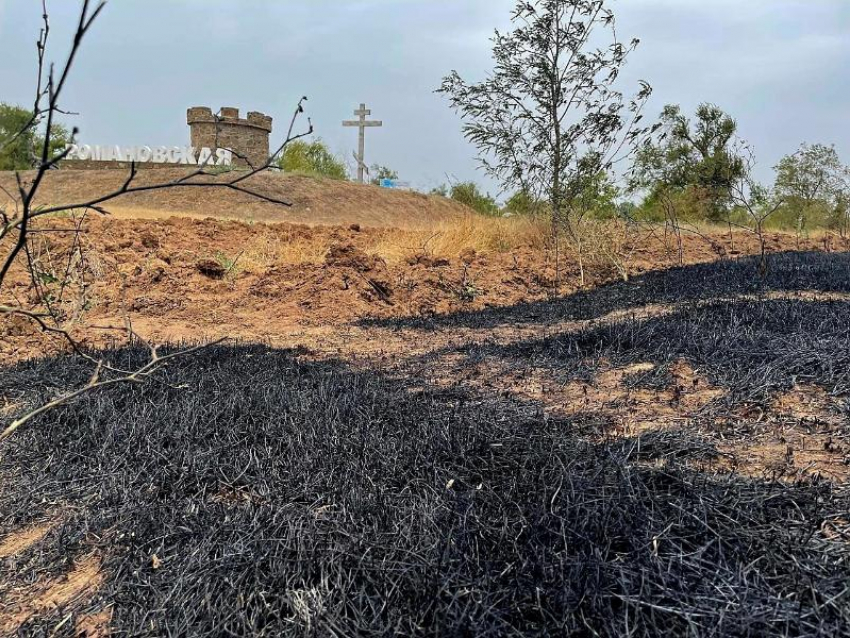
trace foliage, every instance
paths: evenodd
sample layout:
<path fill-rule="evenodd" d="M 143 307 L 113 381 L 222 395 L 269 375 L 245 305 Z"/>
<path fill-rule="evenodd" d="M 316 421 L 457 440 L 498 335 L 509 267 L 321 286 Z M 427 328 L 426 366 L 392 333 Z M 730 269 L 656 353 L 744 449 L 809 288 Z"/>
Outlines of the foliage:
<path fill-rule="evenodd" d="M 652 90 L 645 82 L 631 101 L 615 88 L 618 75 L 638 43 L 636 39 L 625 45 L 617 39 L 614 16 L 603 0 L 519 0 L 512 14 L 513 32 L 495 34 L 493 41 L 494 68 L 482 82 L 470 85 L 455 71 L 445 78 L 438 92 L 449 95 L 451 106 L 464 117 L 464 135 L 478 148 L 481 165 L 507 188 L 524 191 L 550 204 L 556 231 L 559 225 L 582 215 L 581 205 L 588 178 L 608 169 L 616 157 L 627 150 L 646 131 L 637 127 L 642 109 Z"/>
<path fill-rule="evenodd" d="M 663 200 L 685 204 L 683 218 L 717 221 L 724 219 L 729 201 L 728 191 L 733 181 L 742 177 L 745 169 L 744 150 L 736 146 L 737 122 L 715 105 L 704 103 L 697 108 L 696 118 L 693 122 L 682 113 L 679 106 L 669 105 L 663 109 L 657 135 L 638 151 L 630 179 L 630 190 L 648 190 L 647 202 L 650 209 Z"/>
<path fill-rule="evenodd" d="M 841 216 L 840 201 L 848 183 L 848 168 L 843 165 L 834 146 L 828 146 L 820 144 L 809 145 L 804 143 L 795 153 L 784 157 L 775 168 L 777 172 L 775 186 L 777 193 L 783 197 L 785 203 L 778 216 L 785 221 L 784 225 L 794 227 L 800 233 L 807 227 L 835 225 Z"/>
<path fill-rule="evenodd" d="M 617 203 L 616 207 L 618 218 L 628 221 L 637 221 L 638 206 L 632 200 L 628 200 Z"/>
<path fill-rule="evenodd" d="M 0 102 L 0 170 L 24 170 L 32 167 L 34 159 L 33 155 L 35 147 L 35 130 L 26 126 L 32 121 L 32 113 L 22 108 Z"/>
<path fill-rule="evenodd" d="M 451 188 L 450 195 L 451 199 L 465 205 L 479 213 L 484 215 L 497 216 L 501 216 L 501 209 L 494 199 L 488 194 L 483 194 L 475 183 L 471 182 L 461 182 L 454 184 Z"/>
<path fill-rule="evenodd" d="M 369 168 L 369 173 L 371 177 L 370 183 L 374 185 L 380 185 L 381 181 L 385 179 L 396 180 L 400 178 L 398 172 L 388 167 L 376 164 L 374 164 Z"/>
<path fill-rule="evenodd" d="M 846 237 L 850 231 L 850 193 L 843 189 L 838 195 L 831 214 L 827 223 L 828 228 L 839 233 L 842 237 Z"/>
<path fill-rule="evenodd" d="M 548 211 L 546 203 L 541 201 L 533 196 L 529 191 L 521 189 L 513 194 L 506 202 L 503 210 L 506 215 L 513 216 L 538 215 Z"/>
<path fill-rule="evenodd" d="M 581 208 L 588 211 L 588 216 L 595 219 L 614 219 L 619 216 L 617 202 L 620 191 L 607 172 L 601 171 L 585 180 L 584 187 L 578 196 Z"/>
<path fill-rule="evenodd" d="M 681 222 L 695 223 L 707 220 L 707 212 L 711 205 L 710 197 L 707 191 L 698 187 L 691 186 L 680 189 L 669 186 L 658 185 L 650 191 L 637 208 L 635 214 L 637 219 L 644 221 L 663 221 L 672 217 Z M 728 218 L 729 211 L 727 208 L 726 214 Z"/>
<path fill-rule="evenodd" d="M 34 168 L 38 162 L 38 154 L 43 145 L 44 137 L 34 125 L 32 111 L 21 107 L 0 102 L 0 170 L 26 170 Z M 70 134 L 66 128 L 54 122 L 51 132 L 50 157 L 52 157 L 70 141 Z"/>
<path fill-rule="evenodd" d="M 325 142 L 319 138 L 311 142 L 296 140 L 287 146 L 278 163 L 279 168 L 287 172 L 295 172 L 326 177 L 337 180 L 345 180 L 349 178 L 347 168 L 343 160 L 332 153 Z"/>
<path fill-rule="evenodd" d="M 810 145 L 803 143 L 797 152 L 783 158 L 775 168 L 777 172 L 775 189 L 787 198 L 795 198 L 807 202 L 830 198 L 839 190 L 846 177 L 847 169 L 841 162 L 835 147 L 818 144 Z"/>
<path fill-rule="evenodd" d="M 742 177 L 733 181 L 728 189 L 732 205 L 732 211 L 737 215 L 746 217 L 752 230 L 758 239 L 760 247 L 759 273 L 763 279 L 767 276 L 768 270 L 767 245 L 765 231 L 768 223 L 782 206 L 783 201 L 773 188 L 763 185 L 755 180 L 752 173 L 753 158 L 745 165 Z"/>

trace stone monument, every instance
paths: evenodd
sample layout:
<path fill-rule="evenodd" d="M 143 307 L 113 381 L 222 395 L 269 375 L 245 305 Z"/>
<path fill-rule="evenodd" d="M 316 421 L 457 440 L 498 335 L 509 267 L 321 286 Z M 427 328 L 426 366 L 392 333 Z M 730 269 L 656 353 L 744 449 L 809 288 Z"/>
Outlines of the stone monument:
<path fill-rule="evenodd" d="M 190 128 L 191 144 L 194 148 L 229 149 L 233 151 L 233 166 L 239 168 L 261 167 L 268 161 L 270 154 L 269 138 L 273 127 L 271 117 L 258 112 L 249 112 L 246 119 L 241 118 L 237 108 L 223 107 L 217 116 L 209 107 L 194 107 L 187 110 L 187 122 Z"/>

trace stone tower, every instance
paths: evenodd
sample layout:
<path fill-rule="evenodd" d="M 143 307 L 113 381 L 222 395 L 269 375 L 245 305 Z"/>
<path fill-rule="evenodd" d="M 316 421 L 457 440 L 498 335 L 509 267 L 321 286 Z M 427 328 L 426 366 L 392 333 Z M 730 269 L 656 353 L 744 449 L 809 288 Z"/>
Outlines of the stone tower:
<path fill-rule="evenodd" d="M 191 134 L 191 145 L 199 151 L 203 148 L 216 149 L 229 149 L 233 151 L 233 166 L 243 168 L 260 167 L 268 161 L 270 153 L 269 137 L 272 131 L 272 118 L 257 112 L 249 112 L 246 119 L 240 119 L 238 108 L 223 107 L 216 116 L 209 107 L 194 107 L 188 109 L 187 120 Z"/>

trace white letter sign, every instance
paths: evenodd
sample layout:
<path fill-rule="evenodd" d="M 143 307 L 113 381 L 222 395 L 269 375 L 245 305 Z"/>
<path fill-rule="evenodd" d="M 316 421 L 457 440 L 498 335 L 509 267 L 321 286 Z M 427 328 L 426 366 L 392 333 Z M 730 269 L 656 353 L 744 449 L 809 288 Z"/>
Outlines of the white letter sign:
<path fill-rule="evenodd" d="M 107 161 L 189 165 L 231 166 L 233 154 L 229 149 L 217 149 L 203 148 L 199 150 L 190 146 L 157 147 L 153 148 L 146 146 L 129 147 L 113 146 L 97 146 L 70 144 L 66 146 L 67 154 L 65 159 L 73 161 Z"/>

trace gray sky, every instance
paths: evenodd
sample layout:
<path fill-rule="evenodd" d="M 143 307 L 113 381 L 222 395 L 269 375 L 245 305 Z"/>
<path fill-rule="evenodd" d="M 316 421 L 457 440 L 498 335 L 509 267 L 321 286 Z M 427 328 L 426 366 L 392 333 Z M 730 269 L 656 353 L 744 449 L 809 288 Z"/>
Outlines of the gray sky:
<path fill-rule="evenodd" d="M 475 152 L 460 135 L 460 120 L 434 91 L 444 75 L 456 67 L 467 80 L 480 79 L 488 68 L 492 29 L 506 27 L 513 0 L 112 0 L 85 45 L 64 104 L 81 115 L 71 121 L 81 129 L 81 141 L 92 144 L 180 144 L 189 141 L 184 110 L 191 105 L 230 106 L 272 114 L 280 135 L 299 96 L 307 95 L 317 134 L 348 159 L 356 145 L 356 130 L 340 126 L 364 100 L 386 127 L 367 131 L 367 162 L 390 165 L 420 188 L 428 188 L 452 178 L 475 179 L 497 190 L 476 168 Z M 689 113 L 701 101 L 714 101 L 738 119 L 740 134 L 756 148 L 761 179 L 771 179 L 771 166 L 803 141 L 835 143 L 845 161 L 850 160 L 850 0 L 613 0 L 621 37 L 640 36 L 642 44 L 629 63 L 626 80 L 648 79 L 655 91 L 649 114 L 656 115 L 665 103 L 680 103 Z M 38 0 L 0 0 L 0 101 L 28 104 L 32 101 L 35 43 L 41 18 Z M 53 54 L 63 59 L 68 49 L 69 27 L 80 4 L 75 0 L 48 0 L 53 20 Z"/>

